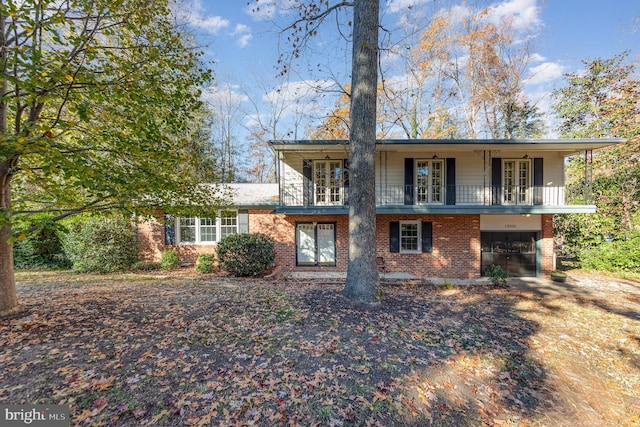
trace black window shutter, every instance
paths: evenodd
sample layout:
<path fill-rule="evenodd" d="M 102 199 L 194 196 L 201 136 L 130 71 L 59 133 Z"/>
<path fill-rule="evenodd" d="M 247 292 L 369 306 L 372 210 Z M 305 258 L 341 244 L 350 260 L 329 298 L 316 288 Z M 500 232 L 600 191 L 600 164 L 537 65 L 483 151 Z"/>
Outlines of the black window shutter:
<path fill-rule="evenodd" d="M 533 175 L 534 194 L 533 201 L 534 205 L 543 205 L 543 188 L 544 184 L 543 177 L 543 158 L 533 158 Z"/>
<path fill-rule="evenodd" d="M 400 252 L 400 231 L 399 222 L 389 222 L 389 245 L 390 243 L 389 250 L 391 252 Z"/>
<path fill-rule="evenodd" d="M 405 186 L 404 199 L 404 205 L 414 205 L 414 158 L 405 158 L 405 177 L 404 182 Z"/>
<path fill-rule="evenodd" d="M 349 194 L 349 177 L 350 163 L 349 159 L 345 159 L 343 163 L 343 177 L 344 199 L 344 204 L 348 206 Z"/>
<path fill-rule="evenodd" d="M 455 158 L 447 158 L 446 161 L 446 205 L 456 205 L 456 163 Z"/>
<path fill-rule="evenodd" d="M 421 234 L 422 242 L 422 252 L 432 252 L 432 246 L 433 241 L 432 236 L 432 222 L 422 222 L 421 226 L 422 226 Z"/>
<path fill-rule="evenodd" d="M 313 162 L 310 160 L 303 160 L 303 205 L 308 206 L 312 205 L 313 197 Z"/>
<path fill-rule="evenodd" d="M 502 158 L 492 158 L 492 170 L 491 174 L 492 184 L 492 204 L 497 205 L 501 204 L 502 196 Z"/>
<path fill-rule="evenodd" d="M 164 217 L 164 245 L 175 245 L 175 219 L 173 216 L 165 214 Z"/>

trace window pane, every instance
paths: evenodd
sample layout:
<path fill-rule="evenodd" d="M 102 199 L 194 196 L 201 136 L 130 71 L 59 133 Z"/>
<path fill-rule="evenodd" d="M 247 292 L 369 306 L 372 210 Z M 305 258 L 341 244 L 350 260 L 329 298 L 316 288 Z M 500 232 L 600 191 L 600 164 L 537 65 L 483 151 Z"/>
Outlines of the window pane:
<path fill-rule="evenodd" d="M 215 219 L 205 218 L 200 218 L 200 238 L 201 242 L 216 242 L 216 224 Z"/>
<path fill-rule="evenodd" d="M 231 214 L 226 214 L 220 218 L 221 224 L 221 239 L 229 235 L 237 233 L 237 217 L 235 213 Z"/>
<path fill-rule="evenodd" d="M 180 243 L 195 243 L 196 239 L 196 217 L 179 217 L 179 225 Z"/>
<path fill-rule="evenodd" d="M 400 231 L 401 251 L 419 251 L 419 225 L 416 221 L 415 223 L 401 223 L 400 227 Z"/>

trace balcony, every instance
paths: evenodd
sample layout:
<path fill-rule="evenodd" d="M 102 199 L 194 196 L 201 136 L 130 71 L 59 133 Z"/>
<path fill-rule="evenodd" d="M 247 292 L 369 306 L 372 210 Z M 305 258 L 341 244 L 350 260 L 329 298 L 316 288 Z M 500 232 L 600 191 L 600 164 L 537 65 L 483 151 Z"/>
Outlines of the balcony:
<path fill-rule="evenodd" d="M 379 212 L 463 212 L 493 213 L 500 212 L 527 213 L 531 212 L 544 213 L 594 212 L 596 208 L 592 204 L 592 194 L 588 188 L 556 186 L 499 186 L 465 185 L 428 187 L 422 186 L 389 185 L 376 188 L 376 205 Z M 292 211 L 285 208 L 308 208 L 310 213 L 333 212 L 345 212 L 348 205 L 348 187 L 315 188 L 311 183 L 303 186 L 282 185 L 280 189 L 280 203 L 281 211 Z M 304 210 L 295 209 L 296 212 L 304 213 Z"/>

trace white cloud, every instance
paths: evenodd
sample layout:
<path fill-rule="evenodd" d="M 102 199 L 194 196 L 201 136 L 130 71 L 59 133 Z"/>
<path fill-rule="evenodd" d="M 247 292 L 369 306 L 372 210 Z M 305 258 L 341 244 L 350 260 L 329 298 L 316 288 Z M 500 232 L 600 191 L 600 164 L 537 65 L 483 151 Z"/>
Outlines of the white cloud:
<path fill-rule="evenodd" d="M 530 68 L 530 76 L 526 85 L 546 84 L 554 81 L 560 79 L 565 72 L 566 68 L 560 64 L 552 62 L 545 62 L 537 66 Z"/>
<path fill-rule="evenodd" d="M 534 54 L 529 55 L 529 61 L 532 62 L 541 62 L 546 60 L 547 59 L 543 56 L 537 53 L 532 53 Z"/>
<path fill-rule="evenodd" d="M 272 19 L 276 13 L 277 5 L 276 1 L 270 0 L 256 0 L 254 1 L 250 1 L 245 8 L 245 13 L 249 14 L 253 18 L 257 20 L 263 20 Z"/>
<path fill-rule="evenodd" d="M 247 46 L 253 37 L 252 34 L 242 34 L 239 39 L 237 39 L 236 43 L 239 47 L 243 48 Z"/>
<path fill-rule="evenodd" d="M 272 91 L 264 95 L 263 99 L 268 102 L 274 103 L 275 99 L 281 102 L 298 103 L 304 103 L 312 100 L 318 96 L 321 93 L 335 86 L 335 82 L 328 80 L 302 80 L 304 81 L 288 82 L 284 83 L 276 88 Z"/>
<path fill-rule="evenodd" d="M 247 46 L 253 37 L 251 33 L 251 29 L 249 26 L 242 24 L 236 24 L 234 31 L 230 34 L 237 37 L 236 43 L 239 47 L 243 48 Z"/>
<path fill-rule="evenodd" d="M 221 30 L 230 26 L 230 22 L 226 19 L 219 16 L 206 16 L 206 12 L 200 0 L 193 0 L 187 8 L 176 11 L 181 15 L 193 26 L 207 32 L 214 34 L 218 33 Z"/>
<path fill-rule="evenodd" d="M 416 6 L 427 3 L 428 0 L 387 0 L 387 11 L 391 13 L 395 13 L 408 10 L 406 9 L 411 9 Z"/>
<path fill-rule="evenodd" d="M 452 27 L 460 24 L 466 19 L 470 17 L 472 11 L 470 7 L 462 5 L 455 5 L 448 9 L 441 9 L 436 12 L 434 16 L 437 17 L 444 17 L 447 21 Z"/>
<path fill-rule="evenodd" d="M 228 105 L 237 105 L 248 100 L 247 95 L 239 91 L 239 86 L 227 83 L 221 86 L 212 86 L 207 88 L 203 93 L 202 97 L 203 101 L 213 106 Z"/>
<path fill-rule="evenodd" d="M 540 9 L 537 4 L 537 0 L 508 0 L 500 3 L 496 3 L 489 7 L 487 19 L 492 23 L 499 25 L 507 22 L 515 31 L 528 31 L 538 28 L 542 23 L 540 16 Z"/>

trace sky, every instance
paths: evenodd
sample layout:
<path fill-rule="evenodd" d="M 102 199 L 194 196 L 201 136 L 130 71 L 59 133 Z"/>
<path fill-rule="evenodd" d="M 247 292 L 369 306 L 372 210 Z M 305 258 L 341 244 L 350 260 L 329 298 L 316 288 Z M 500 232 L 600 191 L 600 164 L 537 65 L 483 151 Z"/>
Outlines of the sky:
<path fill-rule="evenodd" d="M 316 86 L 335 89 L 332 77 L 348 81 L 350 50 L 337 38 L 335 20 L 324 24 L 320 36 L 312 41 L 313 53 L 295 62 L 295 67 L 288 77 L 289 84 L 286 89 L 280 86 L 278 60 L 280 53 L 290 52 L 290 45 L 279 36 L 278 27 L 292 22 L 285 9 L 293 0 L 186 0 L 182 12 L 204 49 L 216 77 L 216 85 L 208 91 L 207 100 L 212 104 L 220 103 L 220 97 L 231 96 L 238 102 L 240 128 L 237 138 L 244 139 L 248 134 L 246 128 L 256 124 L 259 114 L 266 119 L 269 93 L 278 95 L 286 100 L 300 99 L 296 107 L 308 111 L 317 111 L 319 117 L 335 103 L 336 95 L 311 93 L 306 82 L 311 79 L 319 80 Z M 560 85 L 564 73 L 580 71 L 583 67 L 582 61 L 608 57 L 629 50 L 629 60 L 640 61 L 640 0 L 499 0 L 483 2 L 489 9 L 489 18 L 498 21 L 510 16 L 515 27 L 521 29 L 532 39 L 533 47 L 525 92 L 544 109 L 550 102 L 549 93 Z M 403 24 L 414 11 L 446 3 L 432 0 L 381 0 L 381 13 L 383 26 L 395 34 L 402 32 Z M 462 2 L 446 2 L 463 11 Z M 302 136 L 289 133 L 283 136 L 290 138 Z"/>

